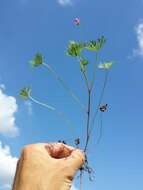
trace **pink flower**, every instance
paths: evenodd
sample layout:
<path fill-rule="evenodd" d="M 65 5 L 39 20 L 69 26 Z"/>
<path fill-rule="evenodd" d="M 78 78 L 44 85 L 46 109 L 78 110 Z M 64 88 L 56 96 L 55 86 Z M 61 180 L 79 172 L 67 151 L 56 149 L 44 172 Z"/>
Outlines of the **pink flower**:
<path fill-rule="evenodd" d="M 75 18 L 74 21 L 75 25 L 78 25 L 76 26 L 80 25 L 80 19 L 79 18 Z"/>

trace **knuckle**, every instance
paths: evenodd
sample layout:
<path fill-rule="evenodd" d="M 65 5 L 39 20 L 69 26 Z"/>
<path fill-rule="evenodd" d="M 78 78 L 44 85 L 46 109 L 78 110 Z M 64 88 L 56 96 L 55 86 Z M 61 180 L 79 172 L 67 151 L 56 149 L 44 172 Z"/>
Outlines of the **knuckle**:
<path fill-rule="evenodd" d="M 82 153 L 82 151 L 78 149 L 76 153 L 77 157 L 83 162 L 85 161 L 85 155 L 83 151 Z"/>
<path fill-rule="evenodd" d="M 28 156 L 33 148 L 33 147 L 32 143 L 31 145 L 26 145 L 22 148 L 21 153 L 21 157 L 23 157 L 23 159 L 27 159 L 28 157 Z"/>

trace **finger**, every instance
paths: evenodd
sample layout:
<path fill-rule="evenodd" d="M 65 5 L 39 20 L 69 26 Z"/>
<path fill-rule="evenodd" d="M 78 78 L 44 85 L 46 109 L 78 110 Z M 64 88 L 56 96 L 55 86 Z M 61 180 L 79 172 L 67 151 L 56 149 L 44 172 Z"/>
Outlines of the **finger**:
<path fill-rule="evenodd" d="M 71 166 L 72 167 L 76 170 L 78 169 L 82 166 L 85 161 L 85 155 L 81 150 L 77 149 L 73 150 L 71 154 L 67 159 L 67 161 Z"/>
<path fill-rule="evenodd" d="M 23 165 L 23 154 L 21 154 L 21 156 L 19 160 L 17 162 L 16 170 L 13 183 L 12 186 L 12 190 L 18 189 L 17 188 L 18 185 L 19 187 L 19 179 L 20 175 Z"/>
<path fill-rule="evenodd" d="M 20 160 L 18 160 L 16 168 L 16 170 L 13 183 L 12 188 L 12 190 L 14 190 L 16 187 L 16 185 L 18 181 L 16 180 L 18 180 L 18 176 L 20 171 Z"/>
<path fill-rule="evenodd" d="M 47 143 L 37 143 L 35 144 L 31 144 L 27 145 L 22 149 L 21 156 L 22 157 L 25 159 L 32 158 L 36 156 L 37 158 L 37 156 L 39 157 L 40 155 L 41 159 L 43 157 L 47 158 L 51 158 L 50 154 L 49 153 L 45 148 L 45 145 L 46 147 Z"/>

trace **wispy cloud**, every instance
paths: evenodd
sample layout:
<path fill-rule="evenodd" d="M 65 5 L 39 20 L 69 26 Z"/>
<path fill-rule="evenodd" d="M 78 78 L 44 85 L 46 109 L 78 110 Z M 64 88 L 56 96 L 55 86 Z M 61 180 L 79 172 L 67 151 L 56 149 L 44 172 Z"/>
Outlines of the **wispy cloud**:
<path fill-rule="evenodd" d="M 15 97 L 6 95 L 3 90 L 5 87 L 4 85 L 0 85 L 0 134 L 2 134 L 8 136 L 13 137 L 17 136 L 19 131 L 15 123 L 15 113 L 17 112 L 18 106 L 16 102 L 16 101 Z"/>
<path fill-rule="evenodd" d="M 12 156 L 11 154 L 10 147 L 6 145 L 4 146 L 2 146 L 2 142 L 0 140 L 0 190 L 9 190 L 11 189 L 11 185 L 13 180 L 16 168 L 16 166 L 18 158 Z"/>
<path fill-rule="evenodd" d="M 58 0 L 58 3 L 62 6 L 69 6 L 73 5 L 73 0 Z"/>
<path fill-rule="evenodd" d="M 138 48 L 134 50 L 134 55 L 139 55 L 143 57 L 143 21 L 139 23 L 135 28 L 135 30 L 137 38 Z"/>

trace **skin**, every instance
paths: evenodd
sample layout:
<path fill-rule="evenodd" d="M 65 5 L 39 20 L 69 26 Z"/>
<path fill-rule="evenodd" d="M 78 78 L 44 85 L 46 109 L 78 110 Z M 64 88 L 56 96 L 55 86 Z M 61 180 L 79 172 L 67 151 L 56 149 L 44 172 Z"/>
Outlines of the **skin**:
<path fill-rule="evenodd" d="M 22 151 L 21 156 L 18 162 L 14 181 L 12 190 L 70 190 L 72 182 L 73 179 L 77 171 L 83 164 L 85 160 L 85 158 L 84 153 L 80 150 L 66 145 L 62 143 L 50 143 L 48 144 L 44 143 L 41 143 L 37 144 L 27 145 Z"/>

